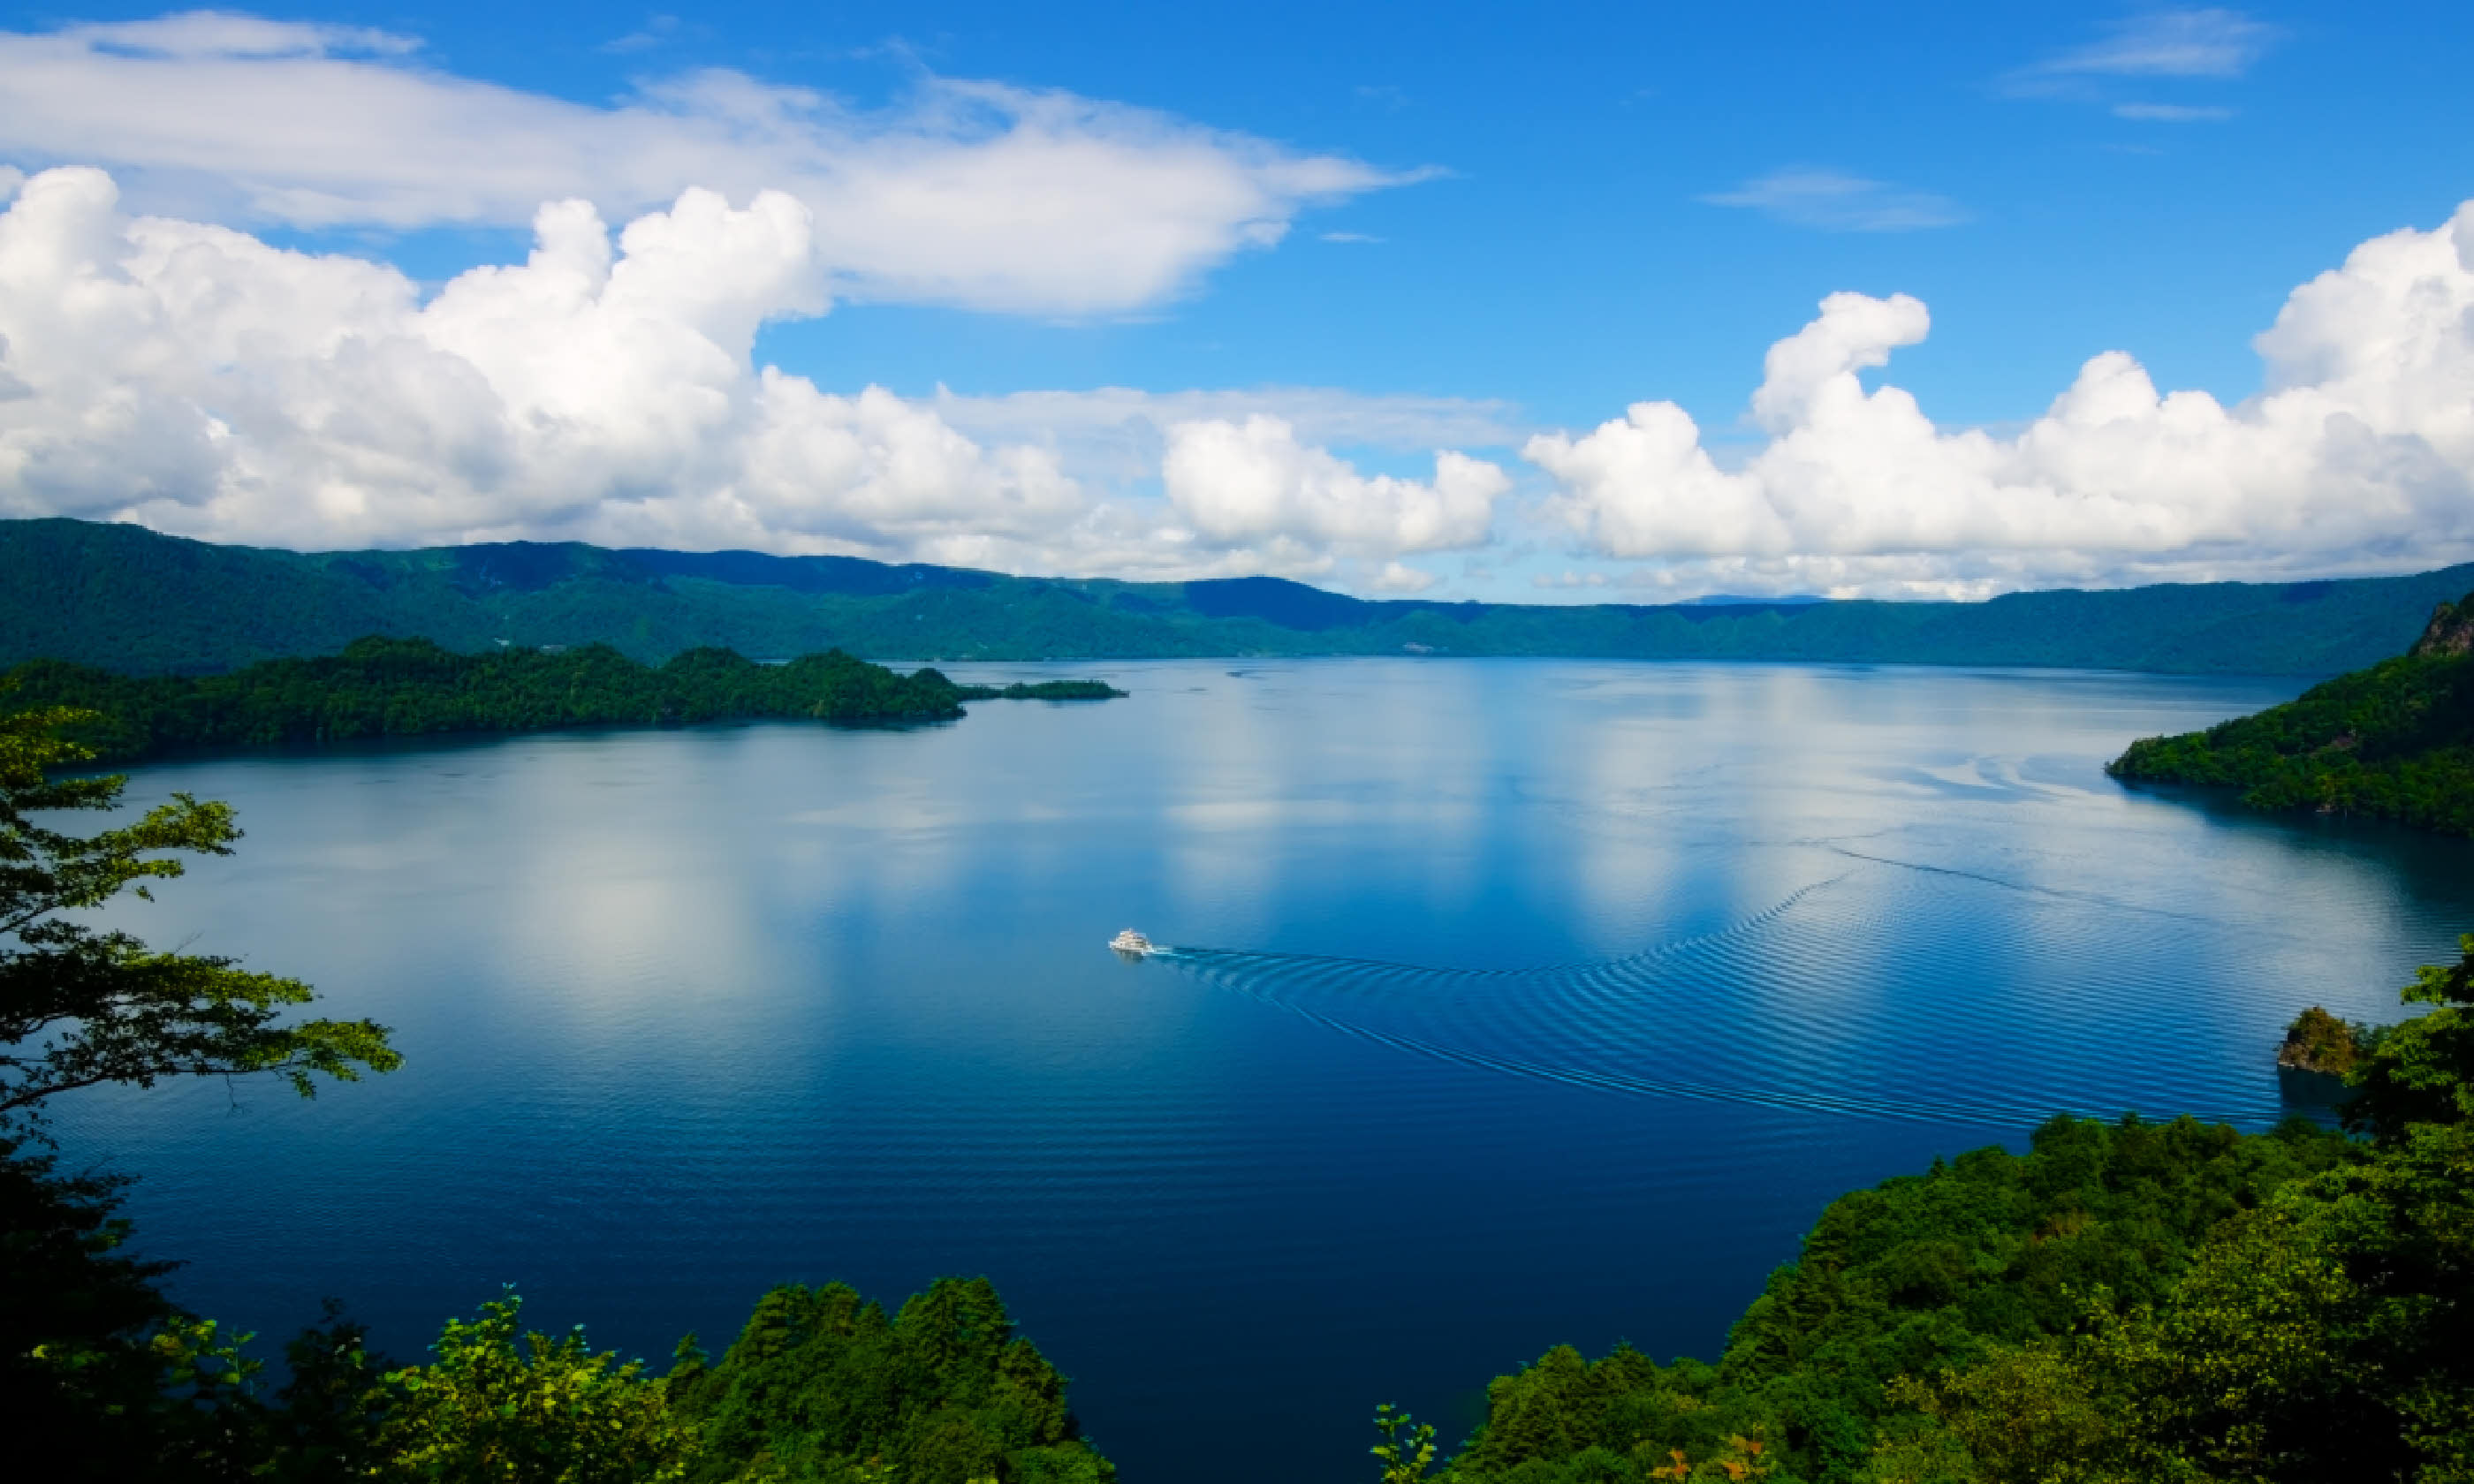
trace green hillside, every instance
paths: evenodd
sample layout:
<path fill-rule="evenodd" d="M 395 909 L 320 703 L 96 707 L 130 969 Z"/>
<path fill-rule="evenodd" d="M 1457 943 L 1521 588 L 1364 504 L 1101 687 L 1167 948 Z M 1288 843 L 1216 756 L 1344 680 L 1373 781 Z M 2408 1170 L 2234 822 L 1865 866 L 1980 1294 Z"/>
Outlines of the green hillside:
<path fill-rule="evenodd" d="M 2474 592 L 2458 602 L 2439 604 L 2422 636 L 2408 653 L 2318 685 L 2291 703 L 2196 733 L 2139 740 L 2108 768 L 2121 779 L 2238 787 L 2251 807 L 2389 819 L 2456 834 L 2474 835 Z"/>
<path fill-rule="evenodd" d="M 2015 594 L 1981 603 L 1851 602 L 1588 607 L 1361 600 L 1270 577 L 1162 585 L 1037 578 L 828 557 L 788 558 L 528 543 L 315 554 L 208 545 L 125 526 L 44 519 L 0 522 L 0 664 L 45 657 L 131 673 L 215 672 L 272 658 L 332 654 L 362 634 L 424 635 L 451 650 L 605 643 L 644 663 L 704 646 L 767 658 L 835 649 L 885 659 L 974 659 L 1418 654 L 2025 665 L 2193 673 L 2321 674 L 2358 668 L 2403 648 L 2431 606 L 2474 585 L 2474 565 L 2411 577 L 2267 585 L 2222 584 Z"/>

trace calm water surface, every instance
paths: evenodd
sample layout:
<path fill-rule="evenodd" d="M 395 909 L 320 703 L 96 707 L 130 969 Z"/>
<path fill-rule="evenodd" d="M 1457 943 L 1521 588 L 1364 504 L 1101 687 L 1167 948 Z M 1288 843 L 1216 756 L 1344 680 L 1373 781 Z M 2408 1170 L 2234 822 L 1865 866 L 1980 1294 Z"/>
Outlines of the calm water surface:
<path fill-rule="evenodd" d="M 1322 660 L 1079 666 L 1134 693 L 1100 706 L 989 702 L 949 728 L 846 732 L 801 725 L 597 733 L 153 766 L 132 789 L 231 800 L 250 838 L 122 919 L 149 937 L 312 979 L 333 1012 L 394 1025 L 405 1069 L 303 1104 L 270 1085 L 78 1094 L 60 1115 L 64 1145 L 144 1177 L 131 1203 L 151 1250 L 191 1259 L 176 1289 L 194 1308 L 276 1336 L 342 1295 L 396 1353 L 415 1356 L 442 1319 L 519 1282 L 531 1320 L 659 1359 L 690 1328 L 719 1348 L 768 1284 L 841 1279 L 893 1302 L 940 1273 L 990 1274 L 1028 1331 L 1075 1380 L 1079 1411 L 1131 1483 L 1174 1481 L 1360 1478 L 1378 1400 L 1466 1428 L 1487 1378 L 1560 1342 L 1706 1354 L 1831 1195 L 2025 1130 L 2050 1111 L 2197 1113 L 2262 1127 L 2282 1113 L 2270 1050 L 2300 1005 L 2388 1018 L 2397 986 L 2474 925 L 2474 847 L 2379 829 L 2263 819 L 2107 781 L 2099 764 L 2134 736 L 2191 729 L 2290 697 L 2300 683 L 2059 673 L 1546 661 Z M 1102 945 L 1130 923 L 1176 952 L 1127 965 Z"/>

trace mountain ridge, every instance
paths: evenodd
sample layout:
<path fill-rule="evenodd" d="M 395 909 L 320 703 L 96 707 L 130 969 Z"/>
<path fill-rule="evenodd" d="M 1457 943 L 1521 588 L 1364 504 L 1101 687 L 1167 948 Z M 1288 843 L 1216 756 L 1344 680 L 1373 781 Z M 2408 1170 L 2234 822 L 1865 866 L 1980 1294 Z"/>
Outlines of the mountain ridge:
<path fill-rule="evenodd" d="M 1034 577 L 847 557 L 599 547 L 578 542 L 496 542 L 446 547 L 310 553 L 201 542 L 131 526 L 49 518 L 0 521 L 0 665 L 44 657 L 136 674 L 220 672 L 262 659 L 332 654 L 362 634 L 424 635 L 453 650 L 604 642 L 645 663 L 706 645 L 774 658 L 838 648 L 866 658 L 933 660 L 1419 654 L 2004 665 L 2233 674 L 2336 674 L 2395 655 L 2413 641 L 2435 605 L 2474 586 L 2474 564 L 2404 577 L 2018 592 L 1979 603 L 1850 600 L 1562 606 L 1359 598 L 1271 576 L 1166 583 Z"/>

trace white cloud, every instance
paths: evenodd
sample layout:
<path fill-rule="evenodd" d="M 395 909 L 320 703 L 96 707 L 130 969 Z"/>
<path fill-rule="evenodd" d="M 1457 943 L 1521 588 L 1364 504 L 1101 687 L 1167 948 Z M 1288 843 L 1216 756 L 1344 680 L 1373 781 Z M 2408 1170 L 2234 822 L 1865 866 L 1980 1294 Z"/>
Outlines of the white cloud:
<path fill-rule="evenodd" d="M 1169 429 L 1179 423 L 1217 419 L 1239 422 L 1260 414 L 1290 423 L 1298 442 L 1311 444 L 1341 444 L 1396 454 L 1428 453 L 1440 447 L 1510 448 L 1531 432 L 1503 402 L 1443 397 L 1369 395 L 1329 388 L 1291 387 L 1168 392 L 1105 387 L 1084 391 L 1028 391 L 994 396 L 958 395 L 941 388 L 931 401 L 940 418 L 983 441 L 1030 441 L 1055 449 L 1067 465 L 1094 480 L 1120 487 L 1157 477 L 1168 446 Z"/>
<path fill-rule="evenodd" d="M 1396 591 L 1432 580 L 1390 558 L 1482 542 L 1507 477 L 1492 465 L 1444 452 L 1432 482 L 1366 475 L 1297 436 L 1298 426 L 1358 444 L 1434 446 L 1433 435 L 1476 430 L 1507 442 L 1499 408 L 1437 399 L 1386 399 L 1302 389 L 1161 395 L 1123 391 L 910 401 L 875 386 L 845 396 L 751 359 L 764 322 L 825 313 L 828 294 L 810 208 L 783 192 L 760 193 L 742 206 L 699 188 L 611 233 L 589 203 L 543 206 L 526 261 L 465 272 L 427 299 L 396 268 L 359 258 L 284 251 L 229 227 L 123 213 L 108 174 L 69 167 L 33 177 L 0 219 L 0 515 L 131 519 L 178 534 L 315 549 L 523 538 L 848 554 L 1023 570 L 1178 578 L 1269 571 L 1329 576 Z M 1171 499 L 1130 489 L 1163 472 Z"/>
<path fill-rule="evenodd" d="M 2024 80 L 2073 76 L 2231 78 L 2241 76 L 2283 36 L 2281 30 L 2231 9 L 2209 8 L 2154 11 L 2110 24 L 2106 38 L 2038 62 L 2013 75 Z"/>
<path fill-rule="evenodd" d="M 584 198 L 612 217 L 637 214 L 699 184 L 741 200 L 766 188 L 787 191 L 811 208 L 815 245 L 838 296 L 1066 316 L 1121 313 L 1168 300 L 1234 253 L 1277 243 L 1303 209 L 1414 179 L 1125 106 L 994 83 L 924 77 L 899 105 L 864 111 L 824 94 L 716 69 L 654 80 L 611 107 L 591 106 L 466 79 L 418 64 L 416 39 L 386 33 L 206 12 L 36 34 L 0 33 L 0 152 L 25 165 L 93 161 L 118 169 L 138 203 L 163 212 L 314 227 L 524 224 L 542 200 Z"/>
<path fill-rule="evenodd" d="M 420 50 L 420 39 L 377 29 L 328 24 L 276 21 L 230 12 L 195 11 L 133 21 L 75 24 L 62 27 L 55 35 L 72 43 L 109 55 L 168 59 L 267 59 L 352 55 L 402 56 Z"/>
<path fill-rule="evenodd" d="M 606 53 L 621 55 L 651 50 L 665 45 L 677 38 L 681 29 L 678 17 L 671 14 L 659 13 L 648 16 L 643 27 L 602 43 L 597 49 Z"/>
<path fill-rule="evenodd" d="M 826 307 L 809 209 L 783 193 L 761 193 L 742 208 L 702 190 L 629 224 L 615 244 L 590 204 L 570 201 L 542 208 L 529 261 L 460 275 L 424 305 L 411 281 L 384 264 L 279 251 L 237 231 L 176 220 L 121 216 L 109 176 L 65 168 L 31 179 L 0 221 L 0 367 L 20 391 L 0 404 L 0 506 L 11 514 L 133 517 L 177 533 L 314 546 L 553 535 L 801 549 L 920 551 L 947 537 L 1053 539 L 1086 512 L 1083 492 L 1037 447 L 982 447 L 882 390 L 832 397 L 801 378 L 750 368 L 749 347 L 761 322 Z"/>
<path fill-rule="evenodd" d="M 1701 197 L 1706 203 L 1754 209 L 1790 225 L 1831 230 L 1880 232 L 1925 229 L 1956 225 L 1969 220 L 1968 212 L 1949 198 L 1829 170 L 1792 167 L 1751 180 L 1734 190 Z"/>
<path fill-rule="evenodd" d="M 1811 324 L 1771 348 L 1752 414 L 1769 440 L 1734 467 L 1713 459 L 1692 419 L 1672 402 L 1644 401 L 1589 434 L 1534 437 L 1523 453 L 1560 484 L 1549 511 L 1607 556 L 1701 562 L 1704 575 L 1738 590 L 1984 591 L 2046 582 L 2401 569 L 2474 557 L 2474 201 L 2434 231 L 2403 230 L 2362 244 L 2341 266 L 2296 289 L 2257 346 L 2268 366 L 2267 392 L 2231 408 L 2195 390 L 2159 395 L 2143 367 L 2122 350 L 2095 356 L 2047 412 L 2015 437 L 1936 427 L 1907 392 L 1888 384 L 1867 393 L 1856 374 L 1926 337 L 1929 316 L 1915 299 L 1832 294 Z"/>
<path fill-rule="evenodd" d="M 2176 123 L 2193 122 L 2222 122 L 2235 117 L 2235 109 L 2221 107 L 2185 106 L 2145 103 L 2124 103 L 2115 105 L 2110 111 L 2116 116 L 2129 121 Z"/>
<path fill-rule="evenodd" d="M 1436 574 L 1393 561 L 1385 562 L 1367 584 L 1374 590 L 1392 594 L 1413 594 L 1424 591 L 1433 586 L 1439 580 Z"/>
<path fill-rule="evenodd" d="M 1496 500 L 1510 490 L 1510 479 L 1499 467 L 1451 451 L 1439 452 L 1432 481 L 1361 475 L 1351 465 L 1298 439 L 1294 426 L 1281 419 L 1257 413 L 1241 423 L 1217 418 L 1171 425 L 1161 477 L 1170 503 L 1202 540 L 1226 545 L 1257 546 L 1276 552 L 1309 550 L 1370 557 L 1477 547 L 1489 540 Z"/>
<path fill-rule="evenodd" d="M 2012 97 L 2058 99 L 2108 107 L 2116 117 L 2138 122 L 2178 123 L 2219 121 L 2234 116 L 2228 108 L 2123 99 L 2121 95 L 2130 79 L 2153 84 L 2176 80 L 2219 84 L 2242 77 L 2286 36 L 2283 29 L 2229 9 L 2208 8 L 2151 11 L 2111 24 L 2102 39 L 2013 70 L 1997 80 L 1996 89 Z"/>

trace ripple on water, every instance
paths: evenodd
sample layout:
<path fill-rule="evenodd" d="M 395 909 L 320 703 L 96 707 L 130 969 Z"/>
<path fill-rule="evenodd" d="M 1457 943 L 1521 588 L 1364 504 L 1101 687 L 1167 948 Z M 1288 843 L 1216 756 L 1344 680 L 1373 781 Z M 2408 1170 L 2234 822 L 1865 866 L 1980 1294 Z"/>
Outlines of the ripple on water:
<path fill-rule="evenodd" d="M 2147 1111 L 2265 1128 L 2286 1114 L 2274 1085 L 2248 1068 L 2191 1067 L 2177 1046 L 2205 1010 L 2154 974 L 2124 971 L 2125 963 L 2171 961 L 2136 941 L 2171 931 L 2181 913 L 2135 911 L 2096 895 L 2049 892 L 2034 919 L 1981 913 L 1970 895 L 2022 889 L 1978 873 L 1927 869 L 1943 879 L 1923 887 L 1900 878 L 1908 863 L 1881 862 L 1817 880 L 1725 926 L 1598 963 L 1471 969 L 1320 956 L 1180 946 L 1157 957 L 1202 983 L 1279 1008 L 1342 1035 L 1432 1060 L 1627 1096 L 1689 1098 L 1854 1116 L 2023 1129 L 2061 1113 L 2102 1117 Z M 2016 983 L 1999 1000 L 1979 994 L 1969 968 L 1977 955 L 2033 961 L 2043 1013 L 2021 1015 Z M 1883 982 L 1900 986 L 1894 1005 L 1877 1002 Z"/>

